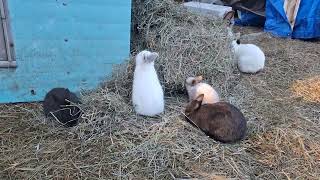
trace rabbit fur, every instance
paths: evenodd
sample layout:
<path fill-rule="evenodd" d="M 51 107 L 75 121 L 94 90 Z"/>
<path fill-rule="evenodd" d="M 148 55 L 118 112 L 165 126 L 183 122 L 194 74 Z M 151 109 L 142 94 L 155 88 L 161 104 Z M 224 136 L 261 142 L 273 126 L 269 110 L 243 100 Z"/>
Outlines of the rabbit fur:
<path fill-rule="evenodd" d="M 71 104 L 79 104 L 81 103 L 79 99 L 74 93 L 69 91 L 69 89 L 63 88 L 54 88 L 48 92 L 45 97 L 43 103 L 44 112 L 46 117 L 52 117 L 59 121 L 61 123 L 68 127 L 70 127 L 75 126 L 78 122 L 79 117 L 80 117 L 82 112 L 81 112 L 80 108 Z"/>
<path fill-rule="evenodd" d="M 265 63 L 265 55 L 261 49 L 257 46 L 253 44 L 240 44 L 240 39 L 232 41 L 232 47 L 235 54 L 235 56 L 237 60 L 239 70 L 244 73 L 249 73 L 253 74 L 263 70 Z"/>
<path fill-rule="evenodd" d="M 187 106 L 185 110 L 186 120 L 195 126 L 199 128 L 207 135 L 217 141 L 224 143 L 231 143 L 236 142 L 244 138 L 246 134 L 247 128 L 247 122 L 240 110 L 231 104 L 226 102 L 219 102 L 214 104 L 210 104 L 200 105 L 205 95 L 201 94 L 194 100 L 190 102 Z"/>
<path fill-rule="evenodd" d="M 210 104 L 215 103 L 220 101 L 219 95 L 218 94 L 213 87 L 208 84 L 201 82 L 203 80 L 202 76 L 198 76 L 196 77 L 188 77 L 186 80 L 185 85 L 188 93 L 189 99 L 189 101 L 195 100 L 200 94 L 204 94 L 204 99 L 202 100 L 202 104 Z"/>
<path fill-rule="evenodd" d="M 159 114 L 164 111 L 164 93 L 161 85 L 159 81 L 158 76 L 154 67 L 154 61 L 159 57 L 158 53 L 145 50 L 137 54 L 135 61 L 136 62 L 135 66 L 133 83 L 132 96 L 132 100 L 134 108 L 137 114 L 148 116 L 154 116 Z"/>

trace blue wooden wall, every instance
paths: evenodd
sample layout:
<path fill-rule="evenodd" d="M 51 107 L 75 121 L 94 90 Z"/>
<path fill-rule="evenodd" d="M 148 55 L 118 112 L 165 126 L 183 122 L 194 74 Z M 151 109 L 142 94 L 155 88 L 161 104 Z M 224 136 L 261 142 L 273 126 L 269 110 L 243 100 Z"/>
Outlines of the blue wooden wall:
<path fill-rule="evenodd" d="M 6 69 L 0 68 L 0 103 L 21 102 L 41 101 L 50 89 L 56 87 L 67 87 L 71 90 L 77 92 L 81 89 L 95 89 L 106 77 L 110 75 L 112 70 L 112 65 L 122 63 L 129 56 L 130 44 L 131 0 L 8 0 L 9 6 L 11 25 L 18 67 L 15 69 Z"/>

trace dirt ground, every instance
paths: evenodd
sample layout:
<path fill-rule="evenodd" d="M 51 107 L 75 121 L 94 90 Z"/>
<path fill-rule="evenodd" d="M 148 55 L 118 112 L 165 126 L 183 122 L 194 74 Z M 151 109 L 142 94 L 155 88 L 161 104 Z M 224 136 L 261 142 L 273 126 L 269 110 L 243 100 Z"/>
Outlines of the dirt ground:
<path fill-rule="evenodd" d="M 242 43 L 249 42 L 259 45 L 263 50 L 267 58 L 264 71 L 256 75 L 250 75 L 242 74 L 239 82 L 230 96 L 232 98 L 243 99 L 236 105 L 241 108 L 246 117 L 250 119 L 248 136 L 244 142 L 239 145 L 239 149 L 243 149 L 246 153 L 250 155 L 250 159 L 246 159 L 241 163 L 254 164 L 246 172 L 234 168 L 234 174 L 225 174 L 226 178 L 245 179 L 249 177 L 253 179 L 319 179 L 320 175 L 320 85 L 320 42 L 312 42 L 297 40 L 275 38 L 267 34 L 254 36 L 244 36 Z M 102 160 L 102 153 L 107 151 L 109 142 L 105 140 L 82 143 L 64 128 L 54 128 L 45 124 L 41 115 L 41 105 L 37 103 L 30 104 L 0 105 L 0 179 L 59 179 L 115 179 L 116 175 L 106 173 L 108 165 L 100 164 L 100 171 L 94 171 L 90 166 Z M 240 32 L 244 35 L 252 33 L 261 32 L 261 29 L 244 27 L 236 27 L 235 31 Z M 93 145 L 98 143 L 104 144 L 98 149 Z M 232 165 L 232 160 L 229 167 L 238 167 Z M 79 162 L 82 162 L 82 166 L 78 166 Z M 223 171 L 223 166 L 219 169 Z"/>

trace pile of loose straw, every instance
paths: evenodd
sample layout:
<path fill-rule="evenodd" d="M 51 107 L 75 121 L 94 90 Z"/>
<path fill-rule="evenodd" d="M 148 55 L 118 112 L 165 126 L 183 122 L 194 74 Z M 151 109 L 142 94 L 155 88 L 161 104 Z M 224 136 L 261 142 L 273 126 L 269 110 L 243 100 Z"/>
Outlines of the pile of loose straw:
<path fill-rule="evenodd" d="M 133 13 L 132 58 L 125 64 L 115 67 L 114 74 L 102 87 L 92 92 L 83 93 L 83 119 L 79 125 L 71 129 L 58 127 L 53 123 L 47 123 L 41 115 L 41 104 L 0 105 L 0 179 L 169 179 L 188 178 L 221 179 L 225 177 L 235 179 L 316 179 L 320 176 L 319 107 L 318 102 L 308 103 L 292 96 L 291 86 L 298 79 L 303 79 L 320 73 L 317 52 L 319 52 L 319 44 L 265 37 L 260 37 L 254 42 L 261 46 L 267 57 L 265 72 L 254 75 L 243 75 L 240 79 L 231 57 L 229 46 L 230 39 L 227 35 L 224 23 L 197 16 L 187 12 L 172 0 L 134 0 Z M 187 97 L 184 91 L 184 81 L 187 76 L 204 75 L 205 80 L 216 88 L 224 100 L 231 101 L 240 108 L 248 120 L 248 134 L 245 140 L 235 144 L 220 144 L 206 137 L 203 133 L 186 122 L 182 113 L 187 102 Z M 157 71 L 166 92 L 165 100 L 166 104 L 165 112 L 154 119 L 136 115 L 131 104 L 131 92 L 134 64 L 134 55 L 143 48 L 159 52 L 160 57 L 156 63 Z M 307 92 L 316 92 L 315 80 L 298 82 L 300 95 L 306 96 Z"/>
<path fill-rule="evenodd" d="M 222 157 L 220 153 L 232 152 L 232 150 L 221 148 L 202 133 L 185 122 L 182 114 L 186 101 L 184 86 L 185 79 L 189 76 L 203 75 L 206 81 L 213 85 L 222 96 L 227 96 L 237 77 L 230 49 L 230 37 L 227 36 L 226 23 L 213 20 L 190 13 L 172 0 L 135 0 L 133 8 L 133 29 L 132 37 L 133 55 L 139 51 L 145 49 L 158 52 L 160 56 L 155 64 L 161 82 L 164 87 L 166 98 L 166 109 L 164 114 L 155 118 L 149 118 L 136 115 L 131 104 L 131 90 L 134 66 L 134 57 L 125 64 L 115 67 L 114 74 L 110 80 L 106 82 L 104 86 L 96 91 L 84 95 L 84 121 L 74 130 L 81 140 L 86 141 L 102 137 L 109 138 L 112 145 L 108 158 L 121 167 L 123 177 L 131 177 L 168 178 L 174 176 L 194 175 L 199 177 L 202 172 L 194 173 L 198 169 L 212 169 L 212 166 L 219 166 L 223 167 L 226 162 L 222 161 L 220 165 L 215 162 Z M 222 171 L 233 174 L 231 169 Z M 113 173 L 117 173 L 120 169 L 115 169 Z M 218 171 L 214 174 L 222 173 Z"/>

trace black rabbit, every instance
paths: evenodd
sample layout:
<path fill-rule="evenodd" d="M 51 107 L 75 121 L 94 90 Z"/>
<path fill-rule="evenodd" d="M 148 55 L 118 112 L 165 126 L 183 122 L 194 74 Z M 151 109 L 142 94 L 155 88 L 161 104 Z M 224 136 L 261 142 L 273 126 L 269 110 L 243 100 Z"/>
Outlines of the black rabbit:
<path fill-rule="evenodd" d="M 43 104 L 44 112 L 46 117 L 52 117 L 59 121 L 61 123 L 68 127 L 71 127 L 77 125 L 79 117 L 81 116 L 82 112 L 80 108 L 75 105 L 82 103 L 81 102 L 75 93 L 69 91 L 69 89 L 63 88 L 54 88 L 48 92 L 45 97 Z"/>

